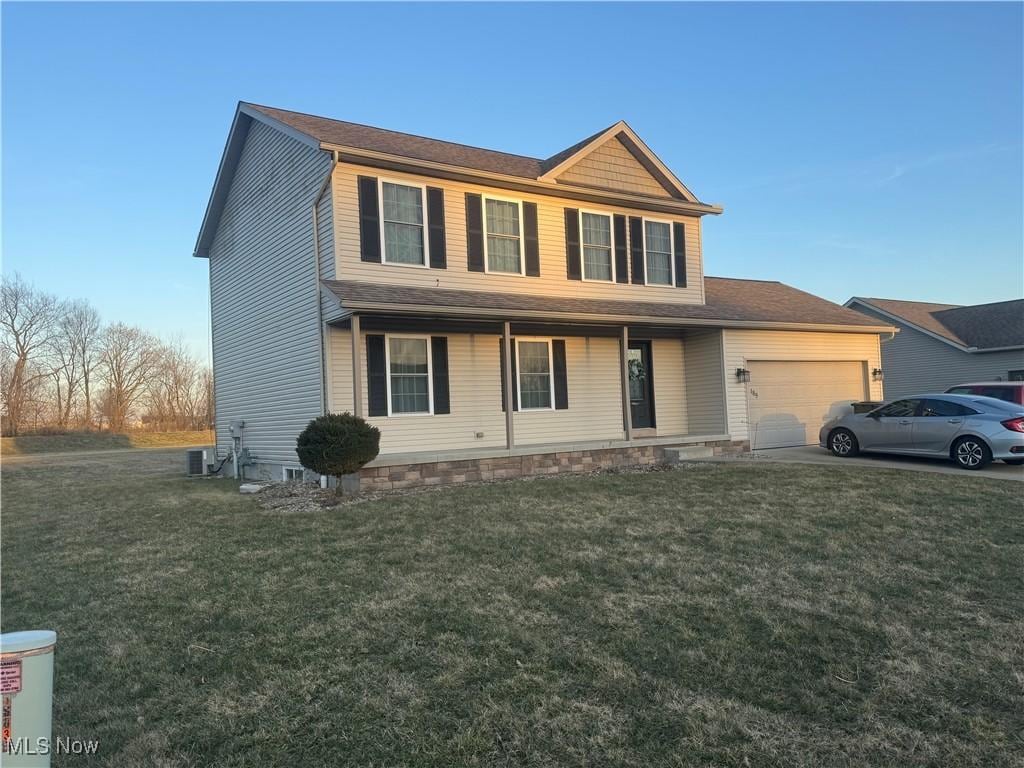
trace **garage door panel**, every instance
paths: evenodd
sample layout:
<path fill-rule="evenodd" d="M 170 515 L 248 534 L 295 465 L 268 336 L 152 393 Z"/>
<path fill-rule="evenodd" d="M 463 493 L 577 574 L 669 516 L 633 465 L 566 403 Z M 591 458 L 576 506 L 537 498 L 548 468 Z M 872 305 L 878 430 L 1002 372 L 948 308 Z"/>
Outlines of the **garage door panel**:
<path fill-rule="evenodd" d="M 827 420 L 848 411 L 850 402 L 864 399 L 866 395 L 865 367 L 862 361 L 748 361 L 750 381 L 747 387 L 748 408 L 752 449 L 803 445 L 816 443 L 821 425 Z"/>

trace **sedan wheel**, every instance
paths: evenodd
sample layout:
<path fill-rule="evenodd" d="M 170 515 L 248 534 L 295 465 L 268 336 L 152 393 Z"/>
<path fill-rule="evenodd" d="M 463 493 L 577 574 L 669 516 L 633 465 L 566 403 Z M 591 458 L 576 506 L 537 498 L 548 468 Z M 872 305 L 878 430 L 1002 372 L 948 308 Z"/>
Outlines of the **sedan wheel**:
<path fill-rule="evenodd" d="M 992 459 L 991 452 L 986 444 L 978 438 L 966 437 L 957 441 L 953 446 L 952 455 L 957 464 L 963 468 L 971 470 L 978 470 L 990 463 Z"/>
<path fill-rule="evenodd" d="M 856 455 L 859 450 L 858 442 L 854 434 L 850 430 L 844 429 L 836 429 L 830 434 L 828 444 L 830 451 L 835 455 L 841 457 L 848 457 Z"/>

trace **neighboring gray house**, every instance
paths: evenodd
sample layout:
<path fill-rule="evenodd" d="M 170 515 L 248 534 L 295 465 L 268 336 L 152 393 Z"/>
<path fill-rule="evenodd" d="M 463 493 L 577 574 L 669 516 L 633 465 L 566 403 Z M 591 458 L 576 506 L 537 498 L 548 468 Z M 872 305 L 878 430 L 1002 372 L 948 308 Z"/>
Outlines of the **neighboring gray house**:
<path fill-rule="evenodd" d="M 958 384 L 985 381 L 1024 380 L 1024 299 L 969 306 L 859 297 L 853 297 L 844 305 L 870 317 L 897 326 L 901 331 L 890 339 L 883 338 L 881 349 L 886 397 L 897 398 L 924 392 L 940 392 Z"/>

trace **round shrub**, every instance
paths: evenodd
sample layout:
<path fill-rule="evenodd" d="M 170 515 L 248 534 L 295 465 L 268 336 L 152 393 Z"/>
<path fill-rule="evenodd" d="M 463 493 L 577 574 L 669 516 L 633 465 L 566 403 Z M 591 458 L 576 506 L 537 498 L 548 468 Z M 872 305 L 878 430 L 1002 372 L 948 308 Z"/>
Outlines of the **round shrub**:
<path fill-rule="evenodd" d="M 296 450 L 302 466 L 322 475 L 339 476 L 354 473 L 379 454 L 380 431 L 361 418 L 348 413 L 325 415 L 312 420 L 298 437 Z"/>

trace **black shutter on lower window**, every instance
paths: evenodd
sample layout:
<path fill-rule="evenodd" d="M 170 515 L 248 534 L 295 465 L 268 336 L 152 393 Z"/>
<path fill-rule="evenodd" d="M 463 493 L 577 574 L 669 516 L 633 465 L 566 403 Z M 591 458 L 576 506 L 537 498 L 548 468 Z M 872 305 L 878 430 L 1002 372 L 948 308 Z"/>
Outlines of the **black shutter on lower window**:
<path fill-rule="evenodd" d="M 360 252 L 362 261 L 371 262 L 381 262 L 380 228 L 377 177 L 358 176 L 358 185 L 359 216 L 360 224 Z"/>
<path fill-rule="evenodd" d="M 615 260 L 615 265 L 616 281 L 620 283 L 629 283 L 629 272 L 627 246 L 627 238 L 626 217 L 622 215 L 614 215 L 613 220 L 613 228 L 615 248 L 614 256 Z"/>
<path fill-rule="evenodd" d="M 431 341 L 431 353 L 434 414 L 450 414 L 450 399 L 447 337 L 439 336 L 432 336 Z"/>
<path fill-rule="evenodd" d="M 553 364 L 555 409 L 568 409 L 569 405 L 568 399 L 567 378 L 566 345 L 564 340 L 552 340 L 552 354 Z"/>
<path fill-rule="evenodd" d="M 513 411 L 518 411 L 518 392 L 516 362 L 516 345 L 514 337 L 511 341 L 512 359 L 511 371 L 512 385 L 512 395 Z M 505 412 L 506 391 L 505 374 L 504 376 L 505 364 L 505 347 L 503 338 L 499 338 L 499 352 L 500 368 L 501 390 L 501 411 Z"/>
<path fill-rule="evenodd" d="M 466 193 L 465 198 L 467 230 L 467 265 L 469 271 L 484 272 L 484 243 L 482 198 L 480 194 Z"/>
<path fill-rule="evenodd" d="M 540 276 L 539 249 L 537 205 L 531 202 L 523 202 L 524 247 L 525 261 L 525 275 L 530 276 Z"/>
<path fill-rule="evenodd" d="M 446 269 L 446 243 L 444 205 L 444 192 L 442 188 L 428 187 L 426 191 L 427 201 L 428 237 L 430 268 Z"/>
<path fill-rule="evenodd" d="M 686 287 L 687 284 L 685 246 L 685 225 L 676 221 L 673 225 L 674 258 L 675 266 L 675 283 L 677 287 Z"/>
<path fill-rule="evenodd" d="M 388 412 L 387 401 L 387 379 L 385 348 L 385 337 L 381 335 L 368 335 L 366 336 L 368 416 L 386 416 Z"/>
<path fill-rule="evenodd" d="M 632 282 L 638 284 L 645 284 L 645 276 L 644 244 L 643 221 L 641 217 L 629 217 L 629 224 L 630 246 L 632 265 Z"/>
<path fill-rule="evenodd" d="M 578 209 L 564 208 L 565 222 L 566 242 L 567 276 L 570 280 L 582 280 L 579 220 L 579 214 Z"/>

